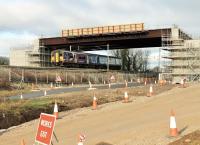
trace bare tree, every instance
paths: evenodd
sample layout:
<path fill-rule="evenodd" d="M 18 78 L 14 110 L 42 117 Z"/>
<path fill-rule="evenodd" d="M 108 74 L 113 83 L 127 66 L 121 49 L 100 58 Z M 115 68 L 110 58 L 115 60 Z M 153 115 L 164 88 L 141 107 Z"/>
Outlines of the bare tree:
<path fill-rule="evenodd" d="M 1 57 L 0 55 L 0 65 L 8 65 L 9 63 L 9 59 L 6 57 Z"/>
<path fill-rule="evenodd" d="M 126 71 L 130 71 L 131 70 L 135 72 L 146 72 L 148 69 L 149 61 L 148 63 L 148 58 L 150 54 L 150 51 L 146 50 L 141 50 L 135 49 L 137 50 L 131 49 L 133 50 L 129 49 L 125 49 L 121 50 L 117 50 L 113 51 L 113 54 L 117 57 L 121 58 L 122 62 L 122 70 Z"/>

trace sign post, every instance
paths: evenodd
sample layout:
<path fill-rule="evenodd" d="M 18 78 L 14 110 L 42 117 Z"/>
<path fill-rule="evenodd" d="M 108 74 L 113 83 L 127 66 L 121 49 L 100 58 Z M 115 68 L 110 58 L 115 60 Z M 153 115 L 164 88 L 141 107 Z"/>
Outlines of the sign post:
<path fill-rule="evenodd" d="M 56 116 L 43 113 L 41 113 L 39 123 L 37 132 L 36 136 L 35 141 L 36 142 L 39 144 L 46 145 L 50 145 L 51 143 L 54 127 L 55 126 Z"/>

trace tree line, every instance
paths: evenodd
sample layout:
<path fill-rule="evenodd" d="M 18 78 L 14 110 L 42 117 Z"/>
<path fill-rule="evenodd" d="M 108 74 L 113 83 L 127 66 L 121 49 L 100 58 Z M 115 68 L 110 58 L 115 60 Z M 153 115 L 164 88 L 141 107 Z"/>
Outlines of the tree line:
<path fill-rule="evenodd" d="M 122 49 L 120 50 L 114 50 L 113 52 L 114 56 L 121 58 L 122 62 L 122 70 L 125 71 L 132 71 L 136 73 L 141 72 L 147 72 L 149 69 L 149 60 L 148 60 L 150 53 L 150 51 L 146 50 L 130 49 Z"/>
<path fill-rule="evenodd" d="M 0 65 L 9 65 L 9 58 L 7 57 L 1 57 L 0 55 Z"/>

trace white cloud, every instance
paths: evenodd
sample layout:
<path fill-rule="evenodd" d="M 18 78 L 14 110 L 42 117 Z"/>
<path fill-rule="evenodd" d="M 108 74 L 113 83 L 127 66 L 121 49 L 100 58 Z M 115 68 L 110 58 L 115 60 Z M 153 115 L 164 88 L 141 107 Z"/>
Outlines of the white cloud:
<path fill-rule="evenodd" d="M 59 36 L 62 28 L 87 27 L 101 25 L 106 25 L 130 23 L 144 22 L 146 28 L 165 27 L 169 27 L 173 24 L 177 24 L 188 32 L 197 35 L 200 31 L 200 20 L 198 19 L 200 16 L 200 8 L 199 10 L 200 1 L 172 0 L 165 1 L 155 0 L 83 0 L 55 0 L 11 0 L 6 1 L 0 0 L 0 7 L 1 11 L 0 16 L 0 55 L 8 54 L 10 46 L 16 43 L 16 39 L 23 37 L 25 33 L 31 37 L 39 36 L 43 33 L 43 36 Z M 10 35 L 5 35 L 5 33 L 9 33 Z"/>
<path fill-rule="evenodd" d="M 33 43 L 33 40 L 37 39 L 37 36 L 30 34 L 26 33 L 16 34 L 7 32 L 3 32 L 1 33 L 0 34 L 0 55 L 3 56 L 9 56 L 9 49 L 16 48 L 24 47 L 29 45 Z"/>

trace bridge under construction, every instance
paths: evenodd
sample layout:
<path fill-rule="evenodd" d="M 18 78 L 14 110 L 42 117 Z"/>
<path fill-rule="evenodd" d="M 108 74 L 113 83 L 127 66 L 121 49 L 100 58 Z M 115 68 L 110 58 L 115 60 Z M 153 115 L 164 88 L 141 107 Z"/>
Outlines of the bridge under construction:
<path fill-rule="evenodd" d="M 57 37 L 47 38 L 42 38 L 37 41 L 31 52 L 30 49 L 27 53 L 28 58 L 27 63 L 31 66 L 35 66 L 42 67 L 51 66 L 50 59 L 50 55 L 51 51 L 58 49 L 62 49 L 70 51 L 87 51 L 106 50 L 144 48 L 149 48 L 156 47 L 160 48 L 160 57 L 159 61 L 163 60 L 162 65 L 160 71 L 161 75 L 160 76 L 164 79 L 168 79 L 174 81 L 178 81 L 183 77 L 191 81 L 198 80 L 200 75 L 200 64 L 198 60 L 200 59 L 200 40 L 194 40 L 186 33 L 182 31 L 182 30 L 175 26 L 171 28 L 154 29 L 146 30 L 143 23 L 139 23 L 137 24 L 133 24 L 119 25 L 98 27 L 61 30 L 61 36 Z M 12 66 L 12 60 L 11 63 Z"/>

